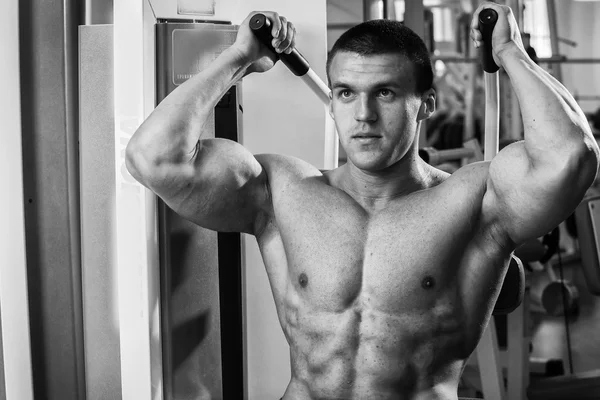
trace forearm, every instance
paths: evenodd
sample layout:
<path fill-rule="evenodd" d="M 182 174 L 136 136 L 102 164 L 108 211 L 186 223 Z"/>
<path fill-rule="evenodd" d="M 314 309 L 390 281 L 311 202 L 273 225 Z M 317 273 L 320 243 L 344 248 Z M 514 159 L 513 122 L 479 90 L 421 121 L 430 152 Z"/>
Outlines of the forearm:
<path fill-rule="evenodd" d="M 586 151 L 591 146 L 595 152 L 596 145 L 585 116 L 580 108 L 564 86 L 531 60 L 524 51 L 513 45 L 501 51 L 500 56 L 504 68 L 509 76 L 519 102 L 524 126 L 525 144 L 530 160 L 534 162 L 554 161 L 558 158 L 566 158 L 571 157 L 574 151 Z"/>
<path fill-rule="evenodd" d="M 249 65 L 234 48 L 229 48 L 205 69 L 178 87 L 163 100 L 142 124 L 131 139 L 127 151 L 131 159 L 142 158 L 147 163 L 159 165 L 164 162 L 173 163 L 184 162 L 190 159 L 199 140 L 210 124 L 209 119 L 216 104 L 232 85 L 236 83 L 244 74 Z"/>

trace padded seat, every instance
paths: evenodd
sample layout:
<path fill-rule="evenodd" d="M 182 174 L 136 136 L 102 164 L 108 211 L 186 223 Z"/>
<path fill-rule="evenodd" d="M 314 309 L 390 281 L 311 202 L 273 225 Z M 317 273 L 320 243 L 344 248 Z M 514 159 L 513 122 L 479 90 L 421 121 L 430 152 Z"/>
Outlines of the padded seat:
<path fill-rule="evenodd" d="M 497 300 L 493 312 L 494 315 L 503 315 L 508 314 L 515 310 L 523 301 L 525 290 L 525 276 L 523 264 L 519 258 L 513 256 L 511 260 Z"/>

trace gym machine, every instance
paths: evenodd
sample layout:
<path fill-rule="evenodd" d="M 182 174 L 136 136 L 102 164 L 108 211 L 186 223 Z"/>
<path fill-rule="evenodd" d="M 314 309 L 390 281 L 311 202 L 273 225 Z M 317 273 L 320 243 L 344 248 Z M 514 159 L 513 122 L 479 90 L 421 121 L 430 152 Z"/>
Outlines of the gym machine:
<path fill-rule="evenodd" d="M 274 312 L 265 311 L 273 302 L 264 276 L 259 271 L 264 271 L 253 237 L 248 241 L 236 234 L 222 234 L 204 230 L 183 220 L 159 204 L 159 214 L 154 213 L 153 196 L 145 191 L 145 199 L 134 196 L 131 191 L 117 191 L 117 223 L 124 222 L 116 236 L 140 238 L 150 256 L 158 243 L 159 254 L 148 258 L 136 273 L 119 268 L 118 291 L 128 297 L 123 303 L 119 297 L 119 321 L 127 321 L 126 329 L 120 330 L 122 372 L 129 375 L 121 378 L 123 398 L 139 398 L 139 390 L 135 381 L 141 381 L 149 396 L 163 396 L 167 399 L 202 395 L 207 392 L 216 398 L 263 398 L 283 393 L 288 368 L 281 368 L 278 363 L 286 364 L 285 343 Z M 191 9 L 172 8 L 175 2 L 152 2 L 136 7 L 115 3 L 114 39 L 115 87 L 115 142 L 123 146 L 141 121 L 170 90 L 208 63 L 236 37 L 228 20 L 241 20 L 257 6 L 276 9 L 293 20 L 308 37 L 324 23 L 324 6 L 315 2 L 309 7 L 295 3 L 290 5 L 228 1 L 214 2 L 214 16 L 193 15 Z M 298 155 L 318 165 L 323 164 L 323 133 L 327 114 L 317 98 L 284 68 L 278 65 L 267 75 L 253 75 L 231 90 L 215 108 L 214 135 L 232 138 L 234 134 L 253 152 L 280 152 Z M 264 93 L 264 85 L 289 88 L 295 92 L 295 100 L 303 104 L 302 110 L 286 107 L 288 103 L 271 91 Z M 314 40 L 308 56 L 322 68 L 324 64 L 324 37 Z M 146 208 L 146 227 L 138 226 L 136 234 L 128 221 L 133 213 Z M 292 128 L 282 133 L 277 119 L 304 122 L 293 124 L 303 131 L 308 128 L 313 133 L 301 134 Z M 132 363 L 142 353 L 149 366 L 140 372 L 126 366 L 125 355 Z M 143 104 L 143 111 L 119 108 L 126 105 Z M 122 165 L 123 153 L 116 152 L 115 165 Z M 265 126 L 264 119 L 275 115 L 273 125 Z M 117 190 L 126 177 L 116 174 Z M 210 7 L 209 3 L 188 2 L 192 6 Z M 127 264 L 127 253 L 117 262 Z M 309 148 L 297 142 L 314 142 Z M 125 124 L 118 122 L 119 115 L 125 117 Z M 216 49 L 204 48 L 216 42 Z M 145 327 L 149 325 L 153 327 L 150 335 Z M 138 303 L 133 307 L 128 303 L 132 300 Z M 119 87 L 128 88 L 120 94 Z M 134 81 L 138 89 L 131 90 Z M 135 24 L 127 29 L 127 22 Z M 283 146 L 282 134 L 287 138 Z M 118 17 L 126 22 L 120 25 Z"/>
<path fill-rule="evenodd" d="M 113 305 L 118 311 L 118 329 L 116 339 L 120 345 L 121 390 L 124 398 L 178 398 L 210 394 L 216 398 L 263 398 L 266 391 L 272 390 L 270 380 L 285 385 L 285 369 L 269 373 L 278 363 L 270 362 L 267 355 L 276 351 L 271 336 L 281 335 L 278 325 L 265 323 L 258 327 L 252 324 L 266 317 L 256 315 L 253 304 L 257 283 L 247 284 L 253 290 L 247 293 L 245 281 L 265 279 L 255 272 L 264 268 L 249 262 L 246 246 L 255 247 L 253 242 L 245 244 L 239 234 L 219 234 L 198 227 L 176 215 L 130 177 L 124 169 L 124 148 L 134 131 L 159 101 L 178 85 L 203 68 L 235 40 L 235 27 L 228 22 L 234 16 L 241 21 L 255 6 L 232 1 L 215 2 L 214 15 L 207 16 L 189 9 L 173 8 L 174 2 L 153 1 L 136 4 L 115 3 L 113 37 L 115 95 L 114 100 L 114 139 L 107 142 L 115 144 L 112 170 L 118 172 L 110 185 L 116 186 L 116 240 L 114 249 L 117 266 L 112 273 L 117 276 L 118 303 Z M 266 77 L 256 75 L 244 79 L 243 102 L 241 85 L 234 86 L 215 108 L 214 135 L 241 141 L 255 152 L 262 138 L 243 135 L 242 125 L 252 134 L 261 134 L 265 141 L 281 135 L 280 131 L 272 132 L 260 123 L 264 114 L 278 114 L 289 120 L 305 118 L 300 112 L 291 117 L 273 93 L 264 96 L 260 79 L 269 79 L 268 85 L 293 87 L 297 95 L 296 100 L 306 103 L 305 112 L 315 113 L 308 122 L 322 144 L 326 112 L 309 90 L 298 86 L 288 72 L 277 67 Z M 271 5 L 301 26 L 310 15 L 298 5 Z M 91 220 L 99 197 L 97 192 L 90 191 L 87 197 L 86 218 Z M 313 145 L 310 154 L 292 151 L 321 165 L 323 149 Z M 87 139 L 86 160 L 94 159 L 92 139 Z M 95 315 L 107 315 L 99 306 L 113 300 L 105 298 L 103 302 L 95 303 Z M 313 27 L 320 7 L 315 4 L 310 16 Z M 190 6 L 209 7 L 208 3 L 189 2 Z M 94 287 L 84 290 L 84 296 L 94 296 Z M 315 54 L 317 46 L 311 49 L 312 58 L 325 60 Z M 263 143 L 262 151 L 290 152 L 283 149 L 266 150 Z M 87 177 L 99 169 L 90 165 Z M 272 330 L 269 334 L 252 333 L 258 330 Z M 141 359 L 145 368 L 133 368 Z M 90 390 L 99 392 L 103 389 L 95 384 Z M 302 137 L 289 130 L 285 136 Z M 98 369 L 108 370 L 108 365 L 94 365 Z M 98 336 L 90 326 L 85 332 Z M 244 268 L 251 268 L 253 274 L 244 274 Z M 103 345 L 95 340 L 93 346 L 99 348 Z M 261 298 L 260 307 L 269 306 Z M 84 27 L 89 31 L 103 27 Z M 92 235 L 95 229 L 85 230 Z"/>
<path fill-rule="evenodd" d="M 418 154 L 423 160 L 431 165 L 439 165 L 448 162 L 461 161 L 461 163 L 470 163 L 478 161 L 483 161 L 484 157 L 481 148 L 477 139 L 471 139 L 463 143 L 463 147 L 461 148 L 438 150 L 432 147 L 427 147 L 419 149 Z"/>
<path fill-rule="evenodd" d="M 588 291 L 595 296 L 600 296 L 600 196 L 596 194 L 590 194 L 580 203 L 575 212 L 575 218 L 577 229 L 577 235 L 580 247 L 582 271 L 586 282 Z M 597 399 L 600 393 L 600 370 L 592 370 L 587 372 L 574 373 L 543 379 L 531 384 L 527 392 L 528 400 L 556 400 L 569 398 L 585 400 Z M 559 296 L 565 295 L 564 290 L 565 280 L 555 280 L 563 286 L 563 293 L 555 293 Z M 569 303 L 559 308 L 562 313 L 568 312 Z"/>
<path fill-rule="evenodd" d="M 235 28 L 226 21 L 241 20 L 257 6 L 276 9 L 294 21 L 302 32 L 300 41 L 310 39 L 307 56 L 319 72 L 325 71 L 325 5 L 317 1 L 283 4 L 275 0 L 199 2 L 163 0 L 108 3 L 110 20 L 95 25 L 89 22 L 97 3 L 91 9 L 76 1 L 28 0 L 9 10 L 10 20 L 19 22 L 19 35 L 14 35 L 15 25 L 5 39 L 20 38 L 6 48 L 19 53 L 20 67 L 9 71 L 11 94 L 21 93 L 21 107 L 13 113 L 22 116 L 22 159 L 18 158 L 17 142 L 7 140 L 12 172 L 15 165 L 23 166 L 23 180 L 15 172 L 10 189 L 23 195 L 22 202 L 16 195 L 11 230 L 11 256 L 26 246 L 18 264 L 3 263 L 0 272 L 1 283 L 12 287 L 0 293 L 5 369 L 7 395 L 21 389 L 15 398 L 82 399 L 124 398 L 167 398 L 186 385 L 185 373 L 198 377 L 190 383 L 199 394 L 199 374 L 210 374 L 202 382 L 221 386 L 254 399 L 280 395 L 287 380 L 286 343 L 278 324 L 256 244 L 241 237 L 231 251 L 215 248 L 209 258 L 217 262 L 231 256 L 226 278 L 237 275 L 239 279 L 230 289 L 241 289 L 231 296 L 219 290 L 218 276 L 206 276 L 207 287 L 195 286 L 187 268 L 172 269 L 171 282 L 177 289 L 166 305 L 167 280 L 161 280 L 161 261 L 169 257 L 158 241 L 166 242 L 156 199 L 129 176 L 124 165 L 124 149 L 132 133 L 154 107 L 161 90 L 170 90 L 155 56 L 169 46 L 157 47 L 159 24 L 178 47 L 178 35 L 196 34 L 201 23 L 224 30 Z M 229 135 L 235 126 L 238 139 L 254 152 L 278 152 L 296 155 L 322 167 L 326 111 L 313 93 L 281 66 L 277 66 L 265 77 L 257 75 L 244 79 L 244 100 L 238 87 L 217 106 L 215 129 Z M 304 106 L 299 110 L 272 93 L 262 94 L 267 79 L 268 85 L 287 86 Z M 172 249 L 189 261 L 198 254 L 196 236 L 173 240 Z M 265 128 L 263 109 L 291 124 L 282 141 L 279 121 Z M 197 296 L 199 291 L 210 292 L 210 308 L 184 300 L 185 294 Z M 211 368 L 194 369 L 189 359 L 198 360 L 198 351 L 204 351 Z M 245 359 L 228 363 L 239 369 L 234 373 L 227 372 L 226 352 L 241 354 Z M 200 348 L 178 338 L 203 337 Z M 220 308 L 223 302 L 236 305 L 236 314 Z M 174 317 L 173 304 L 190 306 Z M 166 317 L 179 318 L 180 325 L 169 325 Z M 195 61 L 184 53 L 182 63 Z M 22 227 L 25 238 L 19 239 L 18 227 Z M 239 325 L 225 325 L 230 317 Z M 22 306 L 6 311 L 16 301 Z M 244 382 L 224 382 L 230 377 Z M 22 208 L 24 222 L 18 219 Z M 213 399 L 224 393 L 214 392 Z"/>

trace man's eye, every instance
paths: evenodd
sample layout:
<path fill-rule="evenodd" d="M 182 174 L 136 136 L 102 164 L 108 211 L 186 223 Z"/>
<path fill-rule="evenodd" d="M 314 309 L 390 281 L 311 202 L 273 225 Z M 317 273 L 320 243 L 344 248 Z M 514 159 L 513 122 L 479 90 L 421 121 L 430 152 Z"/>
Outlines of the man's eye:
<path fill-rule="evenodd" d="M 393 94 L 392 91 L 391 91 L 387 89 L 381 89 L 379 93 L 380 93 L 380 96 L 385 97 L 389 97 Z"/>
<path fill-rule="evenodd" d="M 343 90 L 340 92 L 340 96 L 343 98 L 346 98 L 350 96 L 351 95 L 351 91 L 349 90 Z"/>

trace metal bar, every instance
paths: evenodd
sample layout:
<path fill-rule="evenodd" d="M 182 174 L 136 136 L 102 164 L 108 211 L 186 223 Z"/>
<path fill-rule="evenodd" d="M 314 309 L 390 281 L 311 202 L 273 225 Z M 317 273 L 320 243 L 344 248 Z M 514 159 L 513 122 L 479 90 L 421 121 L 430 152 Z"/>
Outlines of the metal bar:
<path fill-rule="evenodd" d="M 581 100 L 590 101 L 596 100 L 600 100 L 600 95 L 576 95 L 578 96 L 574 96 L 577 101 Z"/>
<path fill-rule="evenodd" d="M 557 56 L 555 57 L 543 58 L 539 58 L 538 61 L 540 64 L 551 63 L 555 63 L 562 64 L 560 63 L 583 64 L 591 64 L 600 63 L 600 58 L 569 58 L 562 56 Z M 432 61 L 442 61 L 448 63 L 476 63 L 480 62 L 479 58 L 467 57 L 469 58 L 461 57 L 457 57 L 435 56 L 431 56 Z"/>
<path fill-rule="evenodd" d="M 327 24 L 327 28 L 330 29 L 341 29 L 346 30 L 351 28 L 357 25 L 360 22 L 355 22 L 357 23 L 331 23 Z"/>
<path fill-rule="evenodd" d="M 19 2 L 8 2 L 4 7 L 5 22 L 0 25 L 0 46 L 3 50 L 5 61 L 0 64 L 0 76 L 5 77 L 1 97 L 0 118 L 3 122 L 2 145 L 0 149 L 0 179 L 7 194 L 0 199 L 0 208 L 5 211 L 0 216 L 0 347 L 0 398 L 7 399 L 32 400 L 33 396 L 29 312 L 28 306 L 29 302 L 24 218 L 23 167 L 20 78 L 19 39 Z"/>
<path fill-rule="evenodd" d="M 300 77 L 303 81 L 313 92 L 320 99 L 324 105 L 328 106 L 330 99 L 329 100 L 330 89 L 310 67 L 306 74 Z"/>
<path fill-rule="evenodd" d="M 26 198 L 25 217 L 31 339 L 31 354 L 35 397 L 47 399 L 85 398 L 82 337 L 83 338 L 80 265 L 79 194 L 77 158 L 78 135 L 77 122 L 77 31 L 80 22 L 80 3 L 69 0 L 31 0 L 19 2 L 22 121 L 23 162 L 28 167 L 23 170 L 23 186 Z"/>
<path fill-rule="evenodd" d="M 439 161 L 442 162 L 471 157 L 474 155 L 474 151 L 472 149 L 464 148 L 459 148 L 455 149 L 441 150 L 439 153 Z"/>
<path fill-rule="evenodd" d="M 486 327 L 475 351 L 478 365 L 480 370 L 483 393 L 486 399 L 491 400 L 502 400 L 506 399 L 506 390 L 502 382 L 504 381 L 501 368 L 496 329 L 494 317 L 491 317 Z"/>
<path fill-rule="evenodd" d="M 468 158 L 472 158 L 476 156 L 476 151 L 472 148 L 456 148 L 452 149 L 438 150 L 432 147 L 426 147 L 419 150 L 419 156 L 425 161 L 431 165 L 438 165 L 450 161 L 454 161 L 463 159 Z"/>
<path fill-rule="evenodd" d="M 221 349 L 222 381 L 222 395 L 224 399 L 242 399 L 244 395 L 244 346 L 243 289 L 243 277 L 241 251 L 241 237 L 239 232 L 218 232 L 217 238 L 218 258 L 218 277 L 219 297 Z M 239 127 L 242 117 L 238 105 L 238 94 L 239 86 L 233 86 L 229 91 L 229 100 L 227 105 L 215 107 L 215 137 L 223 138 L 239 142 Z M 218 397 L 218 393 L 214 393 L 215 397 Z"/>
<path fill-rule="evenodd" d="M 566 38 L 558 37 L 557 40 L 562 43 L 563 43 L 572 47 L 577 47 L 577 42 L 574 41 Z"/>
<path fill-rule="evenodd" d="M 557 19 L 555 1 L 553 0 L 546 0 L 547 9 L 547 13 L 549 26 L 550 36 L 550 42 L 551 46 L 552 56 L 555 56 L 559 54 L 559 47 L 557 25 Z M 559 65 L 552 65 L 552 72 L 554 76 L 558 81 L 562 82 L 562 71 Z"/>
<path fill-rule="evenodd" d="M 383 0 L 363 0 L 363 15 L 364 21 L 379 19 L 383 18 Z"/>
<path fill-rule="evenodd" d="M 85 25 L 108 24 L 113 24 L 113 6 L 114 0 L 103 1 L 91 0 L 85 0 L 81 2 L 82 12 L 82 19 Z"/>
<path fill-rule="evenodd" d="M 67 184 L 70 189 L 68 193 L 68 207 L 71 212 L 69 216 L 69 237 L 70 247 L 72 292 L 71 296 L 73 327 L 73 343 L 75 350 L 74 358 L 78 395 L 80 399 L 85 399 L 86 376 L 85 371 L 83 315 L 81 259 L 80 183 L 79 164 L 79 104 L 78 93 L 79 81 L 78 74 L 79 62 L 78 29 L 84 16 L 81 3 L 77 0 L 63 0 L 63 14 L 64 18 L 63 31 L 63 45 L 65 49 L 63 57 L 65 86 L 65 128 L 67 139 L 66 161 L 67 165 Z"/>
<path fill-rule="evenodd" d="M 474 102 L 476 86 L 476 76 L 477 64 L 472 64 L 465 68 L 468 70 L 468 77 L 465 89 L 465 127 L 462 140 L 464 142 L 475 137 L 475 111 Z M 471 47 L 473 42 L 469 40 L 467 42 L 467 46 Z"/>
<path fill-rule="evenodd" d="M 484 160 L 488 161 L 492 160 L 498 152 L 499 117 L 499 78 L 498 71 L 492 74 L 484 73 L 485 87 L 485 125 L 484 156 Z"/>
<path fill-rule="evenodd" d="M 339 143 L 338 136 L 335 129 L 335 125 L 331 119 L 331 117 L 326 109 L 326 124 L 324 142 L 324 169 L 328 170 L 337 168 L 339 156 Z M 330 91 L 327 86 L 313 70 L 310 67 L 306 74 L 300 77 L 319 98 L 327 108 L 329 104 L 329 95 Z"/>
<path fill-rule="evenodd" d="M 425 20 L 424 15 L 425 9 L 422 0 L 412 0 L 410 1 L 405 1 L 404 24 L 422 38 L 425 38 Z M 420 147 L 426 146 L 427 120 L 422 120 L 420 124 L 418 141 Z"/>
<path fill-rule="evenodd" d="M 116 185 L 116 259 L 118 275 L 118 294 L 122 400 L 161 398 L 162 383 L 162 355 L 160 349 L 161 338 L 158 324 L 160 299 L 159 294 L 159 257 L 155 239 L 158 235 L 156 208 L 157 197 L 132 178 L 125 166 L 125 149 L 132 135 L 145 118 L 145 105 L 149 102 L 147 95 L 154 99 L 154 93 L 147 93 L 146 80 L 152 80 L 151 88 L 154 84 L 149 68 L 144 62 L 149 47 L 154 47 L 154 40 L 148 40 L 150 35 L 144 28 L 153 28 L 154 20 L 147 2 L 115 2 L 113 10 L 114 28 L 114 87 L 115 159 L 114 170 Z"/>
<path fill-rule="evenodd" d="M 526 391 L 529 381 L 529 373 L 528 369 L 529 361 L 529 337 L 527 329 L 529 310 L 529 291 L 527 288 L 521 305 L 517 309 L 508 314 L 507 331 L 507 342 L 508 364 L 510 366 L 507 370 L 507 393 L 509 399 L 526 399 Z"/>

